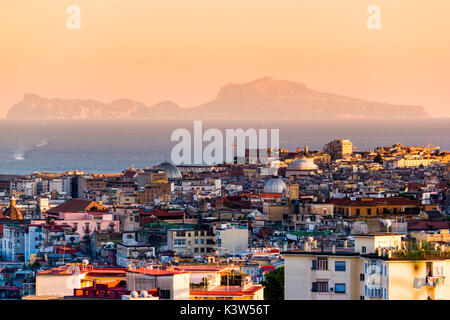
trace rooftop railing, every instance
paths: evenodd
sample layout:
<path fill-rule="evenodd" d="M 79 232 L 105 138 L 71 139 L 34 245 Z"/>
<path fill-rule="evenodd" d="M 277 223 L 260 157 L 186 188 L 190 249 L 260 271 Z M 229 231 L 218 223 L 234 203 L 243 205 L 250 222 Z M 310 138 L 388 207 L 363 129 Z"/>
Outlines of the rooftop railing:
<path fill-rule="evenodd" d="M 430 250 L 400 250 L 398 251 L 393 251 L 391 254 L 390 259 L 397 260 L 437 260 L 450 259 L 450 251 Z"/>

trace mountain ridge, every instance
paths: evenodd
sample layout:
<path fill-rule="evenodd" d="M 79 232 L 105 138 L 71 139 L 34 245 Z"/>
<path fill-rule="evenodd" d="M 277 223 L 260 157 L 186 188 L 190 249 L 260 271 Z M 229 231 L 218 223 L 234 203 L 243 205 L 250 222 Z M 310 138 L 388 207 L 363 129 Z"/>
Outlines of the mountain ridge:
<path fill-rule="evenodd" d="M 153 119 L 178 119 L 182 117 L 190 119 L 240 119 L 244 118 L 261 119 L 314 119 L 323 117 L 340 119 L 345 118 L 426 118 L 430 117 L 422 106 L 410 105 L 395 105 L 386 103 L 376 102 L 330 93 L 321 92 L 310 89 L 304 84 L 286 80 L 276 80 L 270 77 L 265 77 L 245 83 L 230 83 L 219 89 L 216 99 L 200 105 L 188 108 L 183 108 L 169 100 L 162 101 L 150 107 L 141 102 L 128 99 L 119 99 L 109 103 L 103 103 L 93 99 L 63 99 L 59 98 L 47 99 L 35 94 L 27 93 L 22 100 L 11 107 L 5 119 L 140 119 L 144 118 Z"/>

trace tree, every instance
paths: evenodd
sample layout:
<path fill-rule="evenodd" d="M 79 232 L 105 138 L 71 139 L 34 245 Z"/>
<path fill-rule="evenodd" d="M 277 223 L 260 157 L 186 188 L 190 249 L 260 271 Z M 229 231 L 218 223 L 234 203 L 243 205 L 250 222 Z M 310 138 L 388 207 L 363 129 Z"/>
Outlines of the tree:
<path fill-rule="evenodd" d="M 270 272 L 266 275 L 266 279 L 260 283 L 265 286 L 264 291 L 264 296 L 265 300 L 284 300 L 284 265 Z"/>
<path fill-rule="evenodd" d="M 379 154 L 377 154 L 373 160 L 375 162 L 381 164 L 383 164 L 383 159 L 381 155 Z"/>

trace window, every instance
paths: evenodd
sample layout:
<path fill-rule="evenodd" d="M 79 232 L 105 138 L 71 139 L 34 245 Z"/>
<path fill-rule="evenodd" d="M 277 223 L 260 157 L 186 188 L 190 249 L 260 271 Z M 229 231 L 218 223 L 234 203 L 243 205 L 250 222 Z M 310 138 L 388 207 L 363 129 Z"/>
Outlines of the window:
<path fill-rule="evenodd" d="M 382 296 L 382 292 L 381 288 L 372 288 L 368 289 L 368 296 L 371 297 L 380 297 Z"/>
<path fill-rule="evenodd" d="M 186 245 L 184 238 L 183 240 L 180 239 L 176 240 L 178 239 L 174 240 L 174 247 L 185 247 Z"/>
<path fill-rule="evenodd" d="M 313 282 L 312 285 L 312 292 L 328 292 L 328 282 L 322 281 L 318 281 L 320 282 Z"/>
<path fill-rule="evenodd" d="M 365 274 L 360 274 L 360 281 L 364 281 L 365 279 Z"/>
<path fill-rule="evenodd" d="M 198 239 L 195 239 L 194 242 L 197 246 L 198 243 Z"/>
<path fill-rule="evenodd" d="M 328 292 L 328 282 L 317 282 L 318 293 L 319 292 Z"/>
<path fill-rule="evenodd" d="M 368 273 L 368 263 L 365 263 L 365 273 Z"/>
<path fill-rule="evenodd" d="M 335 271 L 346 271 L 346 262 L 344 261 L 336 261 L 335 264 Z"/>
<path fill-rule="evenodd" d="M 356 209 L 356 216 L 360 216 L 360 209 Z"/>
<path fill-rule="evenodd" d="M 362 246 L 362 253 L 366 253 L 366 247 L 364 246 Z"/>
<path fill-rule="evenodd" d="M 170 299 L 170 290 L 159 290 L 159 296 L 163 299 Z"/>
<path fill-rule="evenodd" d="M 346 291 L 346 285 L 344 284 L 336 284 L 335 287 L 335 292 L 338 293 L 345 293 Z"/>
<path fill-rule="evenodd" d="M 365 300 L 365 297 L 364 296 L 360 296 L 360 300 Z"/>
<path fill-rule="evenodd" d="M 384 299 L 386 299 L 386 288 L 384 288 Z"/>
<path fill-rule="evenodd" d="M 318 258 L 318 270 L 328 270 L 328 259 L 326 258 Z"/>
<path fill-rule="evenodd" d="M 312 260 L 312 270 L 317 270 L 317 260 Z"/>
<path fill-rule="evenodd" d="M 371 215 L 371 210 L 369 207 L 367 210 L 367 215 Z"/>

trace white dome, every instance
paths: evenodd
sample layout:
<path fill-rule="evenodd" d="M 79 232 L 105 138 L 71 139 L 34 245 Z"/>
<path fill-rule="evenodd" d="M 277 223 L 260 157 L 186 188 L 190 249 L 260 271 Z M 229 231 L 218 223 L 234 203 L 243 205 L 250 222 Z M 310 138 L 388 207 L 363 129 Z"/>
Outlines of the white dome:
<path fill-rule="evenodd" d="M 265 185 L 264 190 L 265 193 L 284 193 L 286 190 L 286 185 L 282 179 L 280 178 L 272 178 L 268 180 Z"/>
<path fill-rule="evenodd" d="M 166 162 L 160 164 L 155 168 L 158 168 L 166 172 L 167 175 L 169 180 L 180 180 L 182 179 L 182 175 L 180 171 L 177 167 L 170 163 Z"/>
<path fill-rule="evenodd" d="M 313 158 L 307 158 L 303 156 L 303 157 L 300 158 L 296 160 L 289 165 L 287 169 L 290 170 L 297 170 L 301 171 L 312 170 L 316 170 L 319 168 L 318 167 L 314 162 Z"/>

